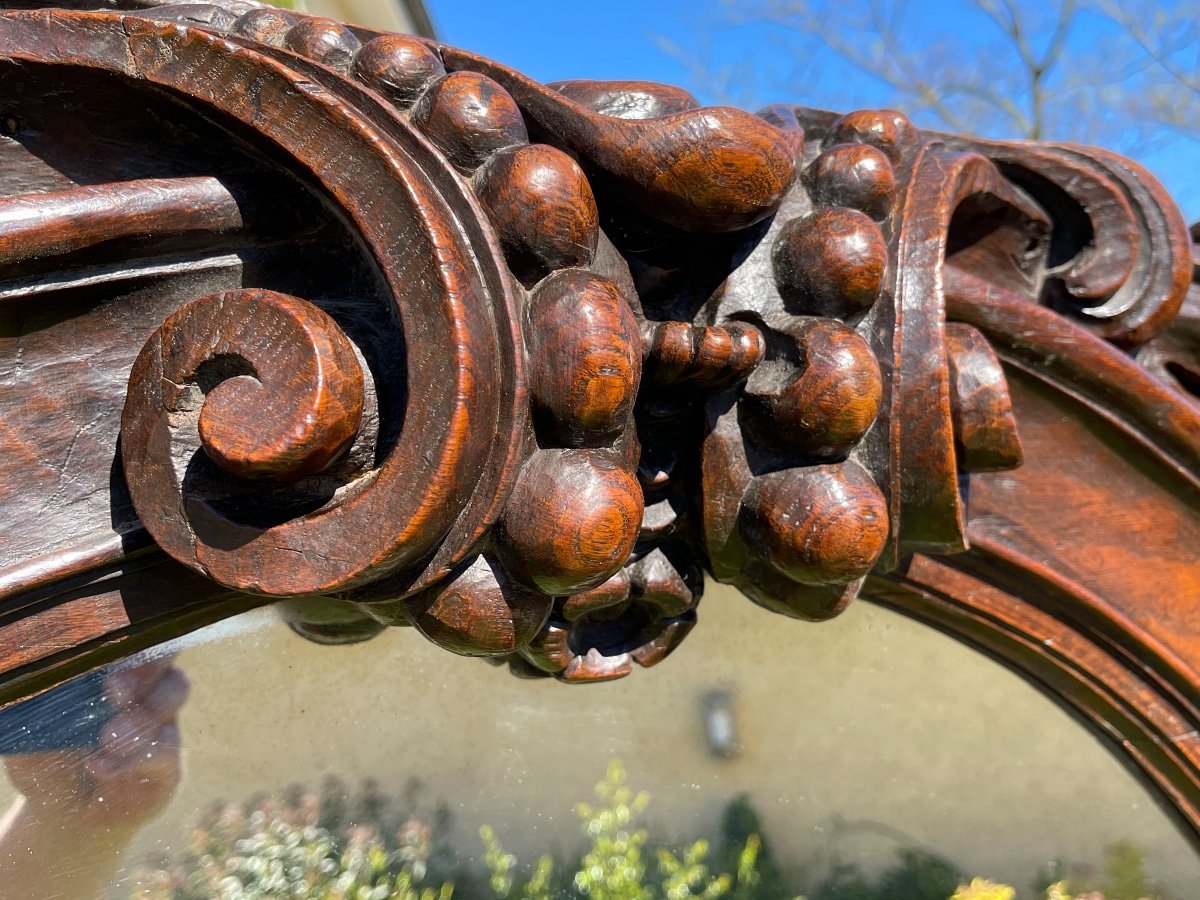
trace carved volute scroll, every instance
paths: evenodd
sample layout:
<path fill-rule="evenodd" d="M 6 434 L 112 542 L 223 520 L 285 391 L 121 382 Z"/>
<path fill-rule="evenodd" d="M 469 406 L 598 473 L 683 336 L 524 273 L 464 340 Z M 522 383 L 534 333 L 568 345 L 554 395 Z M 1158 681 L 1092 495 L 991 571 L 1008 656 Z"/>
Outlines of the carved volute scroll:
<path fill-rule="evenodd" d="M 297 634 L 325 644 L 366 640 L 390 625 L 411 626 L 452 653 L 482 657 L 522 677 L 602 682 L 663 661 L 697 624 L 705 570 L 773 612 L 814 621 L 836 615 L 860 593 L 921 618 L 1004 659 L 1097 723 L 1200 835 L 1200 570 L 1200 389 L 1192 237 L 1156 182 L 1135 164 L 1087 147 L 990 142 L 920 131 L 895 110 L 703 109 L 685 90 L 636 81 L 539 84 L 496 62 L 433 41 L 360 29 L 238 0 L 163 5 L 131 0 L 121 9 L 13 9 L 0 16 L 0 512 L 0 702 L 9 702 L 106 661 L 236 612 L 274 601 Z"/>

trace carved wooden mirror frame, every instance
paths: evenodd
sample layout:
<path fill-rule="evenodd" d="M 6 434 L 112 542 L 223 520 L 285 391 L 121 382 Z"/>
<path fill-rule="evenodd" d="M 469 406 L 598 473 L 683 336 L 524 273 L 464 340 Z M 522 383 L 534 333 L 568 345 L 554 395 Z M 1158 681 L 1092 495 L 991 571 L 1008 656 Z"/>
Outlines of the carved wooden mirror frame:
<path fill-rule="evenodd" d="M 390 624 L 414 626 L 444 648 L 506 664 L 514 674 L 573 682 L 619 677 L 663 660 L 695 624 L 704 570 L 768 608 L 799 619 L 827 619 L 858 595 L 908 613 L 1002 660 L 1085 719 L 1141 772 L 1200 841 L 1200 297 L 1193 285 L 1193 234 L 1147 172 L 1105 151 L 1066 145 L 991 142 L 917 131 L 899 112 L 701 109 L 686 91 L 641 82 L 537 84 L 500 64 L 435 42 L 368 31 L 235 0 L 86 10 L 20 0 L 0 20 L 0 703 L 11 703 L 82 672 L 240 611 L 276 601 L 297 631 L 322 642 L 365 639 Z"/>

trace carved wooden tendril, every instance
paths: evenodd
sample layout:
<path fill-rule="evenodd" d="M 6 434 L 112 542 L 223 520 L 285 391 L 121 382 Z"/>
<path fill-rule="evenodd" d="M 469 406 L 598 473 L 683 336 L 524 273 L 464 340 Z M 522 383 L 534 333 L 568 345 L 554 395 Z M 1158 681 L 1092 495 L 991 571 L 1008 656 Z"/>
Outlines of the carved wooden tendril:
<path fill-rule="evenodd" d="M 169 318 L 156 334 L 157 350 L 143 356 L 130 377 L 131 392 L 140 402 L 127 405 L 132 425 L 144 421 L 142 404 L 160 408 L 160 416 L 181 419 L 188 415 L 189 387 L 210 382 L 195 424 L 204 453 L 220 468 L 239 478 L 291 481 L 323 471 L 346 450 L 362 423 L 363 377 L 349 341 L 326 314 L 305 301 L 265 291 L 228 292 L 193 302 Z M 174 396 L 162 396 L 168 384 Z"/>
<path fill-rule="evenodd" d="M 158 323 L 133 367 L 120 431 L 124 471 L 140 523 L 171 557 L 232 590 L 288 599 L 284 615 L 299 634 L 333 643 L 371 637 L 381 624 L 412 625 L 444 648 L 506 664 L 516 675 L 580 682 L 615 678 L 665 659 L 696 623 L 705 567 L 771 610 L 817 620 L 841 612 L 870 574 L 898 570 L 915 553 L 957 554 L 969 545 L 962 476 L 1018 467 L 1023 453 L 990 312 L 989 294 L 1063 312 L 1126 348 L 1142 343 L 1172 319 L 1188 283 L 1176 254 L 1149 253 L 1155 235 L 1179 243 L 1179 227 L 1138 173 L 1116 158 L 1064 148 L 1022 148 L 921 133 L 897 111 L 867 110 L 840 116 L 779 105 L 760 114 L 702 108 L 685 90 L 641 82 L 566 82 L 544 87 L 491 60 L 420 38 L 379 34 L 282 10 L 228 5 L 157 6 L 132 13 L 10 13 L 0 18 L 0 49 L 6 57 L 148 82 L 247 130 L 282 173 L 347 222 L 361 277 L 345 290 L 300 298 L 278 288 L 285 271 L 247 268 L 243 286 L 196 297 Z M 242 181 L 194 176 L 124 181 L 0 200 L 0 267 L 39 253 L 95 253 L 103 238 L 277 227 L 282 204 L 253 204 Z M 217 92 L 179 76 L 190 70 L 211 72 Z M 120 211 L 97 210 L 97 191 L 120 200 Z M 1016 336 L 1002 351 L 1025 353 Z"/>
<path fill-rule="evenodd" d="M 819 619 L 840 610 L 883 551 L 890 530 L 883 468 L 857 450 L 884 402 L 879 345 L 869 314 L 893 276 L 886 223 L 896 203 L 897 171 L 916 140 L 912 127 L 898 114 L 857 114 L 842 120 L 795 184 L 791 174 L 806 145 L 794 117 L 784 129 L 733 110 L 699 110 L 688 96 L 662 87 L 565 83 L 552 91 L 478 56 L 391 35 L 365 40 L 343 26 L 258 9 L 222 27 L 306 57 L 377 90 L 435 145 L 452 168 L 467 178 L 493 228 L 508 267 L 528 291 L 519 319 L 530 407 L 524 454 L 504 464 L 513 485 L 496 524 L 438 583 L 413 592 L 408 579 L 388 576 L 347 593 L 382 622 L 410 624 L 456 652 L 512 656 L 513 669 L 581 680 L 613 677 L 662 658 L 690 628 L 701 587 L 695 541 L 702 533 L 717 576 L 736 581 L 760 601 L 793 614 Z M 768 304 L 738 302 L 735 277 L 707 323 L 674 319 L 670 292 L 646 292 L 617 252 L 639 253 L 604 236 L 593 184 L 619 204 L 610 214 L 624 219 L 625 204 L 664 224 L 658 238 L 669 257 L 688 245 L 676 229 L 715 236 L 750 228 L 776 209 L 790 188 L 793 205 L 812 212 L 779 218 L 751 255 L 768 254 L 779 287 Z M 295 468 L 265 461 L 270 441 L 246 455 L 247 424 L 226 401 L 251 375 L 231 369 L 231 380 L 210 389 L 196 430 L 207 458 L 238 477 L 313 478 L 352 440 L 355 422 L 318 429 L 319 459 Z M 654 462 L 664 430 L 708 430 L 702 469 Z M 169 540 L 167 524 L 143 517 L 164 548 L 186 559 L 188 535 L 202 529 L 212 498 L 175 510 L 179 540 Z M 307 517 L 334 514 L 356 489 L 345 473 L 324 485 L 330 494 Z M 189 360 L 184 380 L 218 366 L 224 351 L 214 347 Z M 310 371 L 347 370 L 325 347 L 310 353 Z M 131 470 L 139 510 L 163 489 Z M 141 403 L 127 407 L 126 432 L 147 431 Z M 560 148 L 529 143 L 527 119 Z M 262 580 L 244 580 L 237 562 L 230 585 L 263 590 Z M 666 401 L 668 386 L 687 384 L 687 401 Z M 259 529 L 242 526 L 247 547 L 260 542 Z M 201 552 L 196 560 L 208 574 L 223 577 Z M 126 464 L 146 450 L 131 441 Z M 639 396 L 643 355 L 649 381 Z M 699 487 L 705 499 L 699 510 L 690 498 Z M 341 399 L 316 405 L 340 410 Z"/>

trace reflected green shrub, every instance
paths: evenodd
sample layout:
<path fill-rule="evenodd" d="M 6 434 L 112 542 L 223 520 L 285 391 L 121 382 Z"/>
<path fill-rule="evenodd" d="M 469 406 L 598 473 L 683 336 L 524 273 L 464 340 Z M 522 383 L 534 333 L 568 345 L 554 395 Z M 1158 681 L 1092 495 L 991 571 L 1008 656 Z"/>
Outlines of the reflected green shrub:
<path fill-rule="evenodd" d="M 454 890 L 447 876 L 460 866 L 456 855 L 436 838 L 447 827 L 450 817 L 444 806 L 427 807 L 420 802 L 420 783 L 412 779 L 399 799 L 384 794 L 373 780 L 366 780 L 353 797 L 339 778 L 328 778 L 318 793 L 292 787 L 279 799 L 260 795 L 241 805 L 214 804 L 193 827 L 189 848 L 176 860 L 160 859 L 136 872 L 132 896 L 149 900 L 250 900 L 260 898 L 312 898 L 316 900 L 450 900 Z"/>
<path fill-rule="evenodd" d="M 386 795 L 370 780 L 353 796 L 339 779 L 329 778 L 317 794 L 293 787 L 280 798 L 261 796 L 239 806 L 215 805 L 194 826 L 189 848 L 177 859 L 162 859 L 136 872 L 132 897 L 148 900 L 250 900 L 291 897 L 309 900 L 624 900 L 682 900 L 686 898 L 758 900 L 1018 900 L 1014 888 L 965 876 L 946 860 L 924 849 L 900 847 L 895 864 L 874 877 L 834 857 L 805 897 L 776 860 L 751 800 L 743 795 L 727 804 L 716 841 L 700 838 L 679 848 L 655 836 L 641 823 L 651 798 L 626 786 L 624 769 L 615 760 L 595 790 L 595 801 L 575 806 L 585 844 L 582 854 L 561 861 L 546 853 L 525 866 L 505 849 L 493 828 L 481 827 L 482 854 L 467 858 L 444 841 L 451 819 L 445 807 L 422 804 L 420 783 L 411 780 L 398 799 Z M 1062 870 L 1043 873 L 1034 895 L 1049 900 L 1169 900 L 1149 887 L 1142 851 L 1124 841 L 1106 848 L 1103 871 L 1094 885 L 1066 877 Z"/>
<path fill-rule="evenodd" d="M 480 830 L 485 849 L 484 860 L 490 872 L 489 886 L 496 900 L 556 900 L 560 898 L 588 898 L 592 900 L 678 900 L 694 898 L 750 897 L 759 879 L 758 856 L 762 844 L 757 835 L 750 835 L 736 853 L 732 872 L 714 873 L 708 861 L 710 843 L 703 838 L 675 851 L 652 841 L 647 829 L 636 825 L 649 803 L 649 794 L 628 788 L 621 764 L 611 762 L 605 777 L 595 788 L 596 804 L 580 803 L 575 809 L 589 847 L 575 863 L 561 866 L 546 854 L 537 859 L 526 882 L 518 883 L 516 857 L 505 852 L 492 828 L 485 826 Z"/>

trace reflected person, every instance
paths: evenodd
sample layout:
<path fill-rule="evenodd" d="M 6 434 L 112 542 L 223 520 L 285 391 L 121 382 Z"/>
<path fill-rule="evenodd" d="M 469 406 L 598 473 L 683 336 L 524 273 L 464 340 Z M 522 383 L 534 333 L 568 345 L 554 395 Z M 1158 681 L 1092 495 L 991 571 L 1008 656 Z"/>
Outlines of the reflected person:
<path fill-rule="evenodd" d="M 47 900 L 58 897 L 79 900 L 103 896 L 137 832 L 165 808 L 183 775 L 177 714 L 188 695 L 188 680 L 168 655 L 119 669 L 104 670 L 68 683 L 0 713 L 0 747 L 9 779 L 20 796 L 0 819 L 0 900 Z"/>

